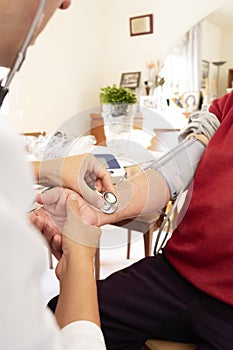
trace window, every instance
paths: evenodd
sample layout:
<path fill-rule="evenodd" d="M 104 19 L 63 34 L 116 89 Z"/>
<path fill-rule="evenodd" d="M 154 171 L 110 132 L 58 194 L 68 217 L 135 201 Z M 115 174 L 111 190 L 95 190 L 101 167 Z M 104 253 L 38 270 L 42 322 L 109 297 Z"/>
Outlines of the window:
<path fill-rule="evenodd" d="M 165 78 L 164 90 L 164 94 L 172 96 L 177 95 L 175 94 L 181 95 L 186 89 L 186 79 L 187 63 L 186 56 L 187 36 L 185 35 L 176 45 L 165 59 L 164 66 L 161 71 L 160 75 Z"/>
<path fill-rule="evenodd" d="M 200 91 L 201 64 L 201 52 L 202 42 L 201 27 L 201 23 L 198 23 L 188 32 L 182 37 L 169 54 L 166 58 L 161 74 L 165 79 L 164 89 L 167 95 L 174 96 L 181 96 L 184 92 L 193 91 Z"/>

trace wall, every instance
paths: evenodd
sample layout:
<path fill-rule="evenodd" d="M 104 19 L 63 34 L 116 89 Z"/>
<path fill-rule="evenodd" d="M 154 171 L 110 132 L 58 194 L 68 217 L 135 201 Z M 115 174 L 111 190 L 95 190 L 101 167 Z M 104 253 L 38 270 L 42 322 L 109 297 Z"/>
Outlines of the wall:
<path fill-rule="evenodd" d="M 228 69 L 233 67 L 233 51 L 232 44 L 233 24 L 232 20 L 233 4 L 232 0 L 227 6 L 224 11 L 224 16 L 222 19 L 221 16 L 216 19 L 216 15 L 211 15 L 206 18 L 202 23 L 203 31 L 203 58 L 211 62 L 220 60 L 221 61 L 225 61 L 226 63 L 220 66 L 219 73 L 219 95 L 223 95 L 225 93 L 228 86 Z M 210 63 L 210 82 L 213 82 L 213 78 L 216 78 L 217 74 L 217 67 Z M 217 12 L 221 15 L 221 10 Z"/>
<path fill-rule="evenodd" d="M 38 40 L 37 45 L 28 52 L 27 63 L 19 74 L 18 81 L 14 84 L 21 87 L 13 106 L 12 113 L 17 114 L 16 110 L 20 110 L 20 126 L 22 130 L 45 130 L 51 133 L 65 120 L 79 111 L 98 103 L 98 92 L 100 87 L 106 84 L 119 83 L 121 73 L 136 70 L 145 71 L 145 62 L 149 59 L 158 59 L 162 61 L 170 49 L 182 34 L 186 32 L 192 25 L 212 11 L 226 4 L 230 0 L 195 0 L 195 7 L 192 0 L 177 0 L 173 2 L 169 0 L 149 0 L 145 1 L 137 0 L 97 0 L 90 0 L 80 1 L 74 0 L 71 9 L 65 13 L 58 13 Z M 154 34 L 137 37 L 129 37 L 129 17 L 147 13 L 153 13 L 155 17 L 155 30 Z M 88 127 L 90 119 L 86 118 L 83 122 Z"/>
<path fill-rule="evenodd" d="M 74 0 L 70 9 L 66 11 L 58 11 L 45 30 L 37 40 L 36 45 L 29 49 L 25 64 L 19 74 L 17 85 L 21 87 L 20 97 L 22 109 L 24 113 L 23 121 L 20 126 L 24 131 L 37 130 L 45 130 L 51 132 L 65 120 L 77 112 L 93 103 L 97 103 L 97 93 L 103 69 L 102 54 L 104 28 L 102 18 L 104 18 L 104 1 L 98 0 L 98 6 L 96 6 L 96 1 L 90 0 L 80 1 Z M 17 101 L 19 106 L 19 95 Z"/>
<path fill-rule="evenodd" d="M 118 1 L 110 0 L 108 8 L 109 16 L 109 20 L 108 27 L 112 29 L 108 31 L 109 37 L 109 43 L 108 52 L 109 56 L 106 72 L 108 79 L 118 82 L 121 72 L 137 70 L 146 73 L 146 66 L 145 64 L 147 60 L 158 60 L 162 61 L 167 54 L 180 37 L 188 31 L 195 23 L 203 18 L 209 13 L 214 10 L 224 2 L 218 1 L 210 1 L 208 0 L 204 2 L 199 0 L 195 1 L 195 8 L 192 0 L 180 0 L 172 2 L 167 0 L 146 0 L 148 1 L 134 0 L 133 6 L 131 0 L 122 0 Z M 153 12 L 155 20 L 155 34 L 135 37 L 130 37 L 128 26 L 129 17 Z M 119 53 L 116 55 L 111 55 L 111 46 L 114 51 Z"/>

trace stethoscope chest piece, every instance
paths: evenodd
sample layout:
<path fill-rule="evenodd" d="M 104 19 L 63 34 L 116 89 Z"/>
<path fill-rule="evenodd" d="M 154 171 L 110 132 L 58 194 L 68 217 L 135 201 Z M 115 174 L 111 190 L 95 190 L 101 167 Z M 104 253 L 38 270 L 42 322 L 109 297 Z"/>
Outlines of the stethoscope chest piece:
<path fill-rule="evenodd" d="M 102 193 L 103 198 L 105 201 L 105 203 L 103 207 L 99 209 L 106 214 L 111 214 L 115 212 L 117 209 L 117 198 L 115 194 L 107 191 L 107 192 Z"/>

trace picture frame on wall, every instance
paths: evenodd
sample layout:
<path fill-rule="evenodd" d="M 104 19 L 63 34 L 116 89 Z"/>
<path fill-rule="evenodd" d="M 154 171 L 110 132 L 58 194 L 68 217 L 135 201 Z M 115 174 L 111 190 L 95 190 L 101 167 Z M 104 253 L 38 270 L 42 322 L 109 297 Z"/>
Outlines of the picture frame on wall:
<path fill-rule="evenodd" d="M 135 89 L 139 87 L 140 82 L 141 72 L 131 72 L 127 73 L 122 73 L 120 82 L 120 86 L 124 88 L 126 88 Z"/>
<path fill-rule="evenodd" d="M 133 17 L 130 18 L 130 35 L 133 36 L 149 34 L 153 33 L 153 14 L 147 14 L 145 15 L 144 15 Z"/>
<path fill-rule="evenodd" d="M 155 101 L 154 96 L 140 96 L 140 106 L 144 108 L 155 108 Z"/>
<path fill-rule="evenodd" d="M 183 107 L 184 108 L 188 111 L 192 111 L 191 112 L 199 110 L 201 99 L 201 92 L 199 91 L 193 91 L 191 92 L 185 92 L 182 96 L 181 102 Z"/>

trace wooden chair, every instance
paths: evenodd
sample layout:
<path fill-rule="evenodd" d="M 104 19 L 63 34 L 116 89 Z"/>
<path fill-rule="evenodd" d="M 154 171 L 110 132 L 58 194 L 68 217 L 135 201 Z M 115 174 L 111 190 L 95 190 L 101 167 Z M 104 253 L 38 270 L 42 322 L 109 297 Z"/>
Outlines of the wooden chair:
<path fill-rule="evenodd" d="M 164 216 L 164 214 L 154 213 L 156 214 L 151 214 L 139 216 L 136 218 L 131 219 L 123 220 L 114 224 L 115 226 L 122 227 L 126 228 L 128 230 L 127 251 L 127 259 L 130 259 L 131 241 L 132 231 L 135 231 L 143 233 L 144 244 L 144 248 L 145 256 L 150 256 L 152 251 L 152 243 L 153 235 L 154 231 L 158 229 L 160 226 L 163 220 Z"/>
<path fill-rule="evenodd" d="M 195 350 L 197 346 L 196 344 L 192 344 L 175 342 L 162 340 L 148 340 L 145 345 L 141 350 Z"/>
<path fill-rule="evenodd" d="M 45 136 L 46 134 L 45 130 L 44 132 L 28 132 L 21 134 L 24 136 L 35 136 L 33 137 Z"/>
<path fill-rule="evenodd" d="M 127 253 L 127 259 L 131 258 L 130 257 L 131 239 L 132 230 L 144 233 L 144 244 L 145 256 L 151 256 L 153 232 L 159 228 L 165 215 L 156 213 L 154 214 L 140 216 L 136 218 L 124 220 L 113 224 L 113 225 L 126 228 L 128 230 Z M 151 142 L 150 150 L 167 151 L 167 147 L 170 148 L 174 147 L 177 143 L 177 133 L 180 129 L 154 129 L 156 137 L 155 135 L 152 139 Z M 141 350 L 196 350 L 196 344 L 190 344 L 161 340 L 153 340 L 149 339 Z M 95 260 L 95 267 L 96 279 L 99 279 L 100 273 L 100 249 L 98 249 L 96 253 Z M 171 201 L 163 210 L 164 212 L 169 210 L 172 203 Z M 101 130 L 101 135 L 104 139 L 104 133 L 102 128 L 102 124 L 98 124 Z M 172 219 L 172 221 L 175 221 L 176 215 Z M 132 173 L 129 175 L 133 175 Z"/>
<path fill-rule="evenodd" d="M 127 254 L 127 258 L 130 258 L 131 238 L 132 230 L 144 233 L 144 244 L 145 256 L 151 256 L 152 244 L 153 232 L 159 228 L 164 218 L 164 214 L 161 215 L 157 213 L 153 214 L 140 216 L 136 218 L 121 221 L 113 224 L 114 226 L 125 227 L 128 231 Z M 148 149 L 152 151 L 159 151 L 165 152 L 175 146 L 178 142 L 178 131 L 181 129 L 166 128 L 168 129 L 160 129 L 156 128 L 158 129 L 154 129 L 155 135 L 151 139 L 151 144 Z M 103 121 L 101 115 L 95 115 L 91 115 L 92 121 L 92 134 L 96 134 L 95 135 L 97 139 L 97 144 L 101 144 L 101 142 L 105 142 L 105 137 L 103 127 Z M 96 279 L 99 279 L 100 273 L 100 251 L 98 248 L 95 258 L 95 267 Z M 132 176 L 138 172 L 140 167 L 136 165 L 135 166 L 127 167 L 126 170 L 128 176 Z M 140 123 L 137 119 L 134 123 L 134 128 L 141 128 L 142 122 L 140 118 Z M 168 209 L 166 207 L 164 210 Z M 142 117 L 140 114 L 141 119 Z"/>
<path fill-rule="evenodd" d="M 127 235 L 128 233 L 127 248 L 127 259 L 131 258 L 130 257 L 131 239 L 132 230 L 137 231 L 143 233 L 144 245 L 145 256 L 150 256 L 152 249 L 152 244 L 153 232 L 159 228 L 164 218 L 164 214 L 154 213 L 155 214 L 144 215 L 134 218 L 120 221 L 113 224 L 112 225 L 124 228 L 128 230 Z M 98 281 L 100 274 L 100 249 L 97 250 L 95 257 L 95 276 Z"/>

